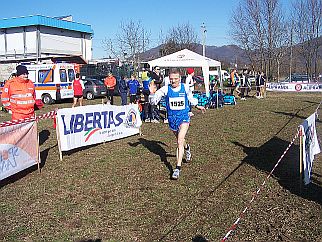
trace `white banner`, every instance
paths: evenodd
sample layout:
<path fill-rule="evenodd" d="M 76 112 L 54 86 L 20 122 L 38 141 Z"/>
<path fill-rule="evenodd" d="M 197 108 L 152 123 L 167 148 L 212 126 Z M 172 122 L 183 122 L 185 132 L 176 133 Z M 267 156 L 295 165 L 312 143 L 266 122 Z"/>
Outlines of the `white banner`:
<path fill-rule="evenodd" d="M 322 92 L 322 83 L 295 83 L 297 82 L 284 83 L 280 82 L 282 83 L 266 83 L 266 90 L 269 91 L 292 92 Z"/>
<path fill-rule="evenodd" d="M 309 184 L 313 165 L 314 156 L 319 153 L 320 153 L 320 148 L 317 137 L 316 129 L 316 125 L 315 121 L 316 117 L 316 113 L 310 115 L 301 125 L 303 137 L 303 159 L 304 177 L 304 181 L 305 185 Z"/>
<path fill-rule="evenodd" d="M 0 180 L 1 180 L 19 172 L 38 163 L 39 159 L 39 154 L 37 126 L 37 122 L 28 122 L 30 123 L 18 124 L 14 125 L 0 128 Z"/>
<path fill-rule="evenodd" d="M 80 147 L 118 139 L 137 134 L 139 133 L 139 128 L 142 123 L 137 104 L 133 104 L 124 106 L 102 105 L 90 105 L 72 108 L 59 109 L 57 112 L 58 124 L 58 136 L 62 151 L 65 151 Z"/>

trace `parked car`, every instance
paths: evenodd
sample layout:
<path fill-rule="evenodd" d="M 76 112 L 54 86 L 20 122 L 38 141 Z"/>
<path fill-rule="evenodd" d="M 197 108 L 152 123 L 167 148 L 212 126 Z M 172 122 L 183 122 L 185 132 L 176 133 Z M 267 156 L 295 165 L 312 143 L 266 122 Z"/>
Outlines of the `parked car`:
<path fill-rule="evenodd" d="M 311 82 L 310 77 L 306 74 L 301 74 L 295 73 L 291 75 L 291 79 L 290 77 L 288 77 L 284 80 L 281 82 L 296 82 L 307 83 Z"/>
<path fill-rule="evenodd" d="M 83 95 L 86 99 L 91 100 L 97 97 L 102 97 L 106 96 L 107 91 L 106 87 L 102 81 L 97 79 L 89 78 L 88 78 L 83 79 L 83 80 L 85 88 L 83 91 Z"/>
<path fill-rule="evenodd" d="M 119 83 L 121 79 L 119 76 L 114 76 L 116 79 L 116 85 L 114 89 L 114 94 L 115 96 L 119 96 L 120 95 L 118 85 L 119 87 Z M 104 85 L 104 79 L 107 77 L 103 75 L 96 75 L 94 76 L 88 76 L 84 79 L 88 78 L 92 79 L 96 79 L 102 81 Z"/>

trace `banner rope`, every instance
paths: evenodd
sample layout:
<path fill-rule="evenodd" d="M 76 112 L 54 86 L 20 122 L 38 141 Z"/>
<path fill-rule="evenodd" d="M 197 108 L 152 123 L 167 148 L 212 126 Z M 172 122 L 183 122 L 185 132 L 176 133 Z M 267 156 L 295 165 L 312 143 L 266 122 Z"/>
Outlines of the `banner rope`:
<path fill-rule="evenodd" d="M 3 127 L 11 126 L 13 125 L 25 123 L 35 121 L 46 119 L 53 118 L 56 116 L 57 112 L 58 111 L 54 110 L 36 117 L 21 119 L 9 121 L 5 121 L 1 123 L 0 124 L 0 128 Z"/>
<path fill-rule="evenodd" d="M 226 234 L 222 239 L 221 242 L 223 242 L 227 240 L 228 238 L 237 227 L 239 223 L 245 214 L 246 212 L 250 207 L 252 203 L 260 192 L 266 183 L 266 181 L 270 178 L 274 171 L 281 161 L 290 148 L 298 137 L 299 135 L 300 130 L 298 130 L 296 134 L 286 149 L 277 162 L 271 171 L 268 175 L 264 180 L 263 182 L 259 187 L 256 192 L 254 192 L 252 197 L 250 201 L 249 201 L 247 205 L 233 224 L 230 228 L 228 232 Z"/>

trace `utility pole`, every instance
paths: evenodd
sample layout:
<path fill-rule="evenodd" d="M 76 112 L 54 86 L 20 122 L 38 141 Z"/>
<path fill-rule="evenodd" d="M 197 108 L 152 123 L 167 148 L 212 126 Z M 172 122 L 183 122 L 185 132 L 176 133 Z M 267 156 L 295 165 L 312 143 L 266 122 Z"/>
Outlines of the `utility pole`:
<path fill-rule="evenodd" d="M 203 56 L 205 56 L 205 47 L 206 33 L 207 32 L 206 27 L 204 23 L 202 23 L 201 28 L 202 36 L 203 50 Z"/>
<path fill-rule="evenodd" d="M 290 45 L 290 57 L 289 72 L 289 79 L 291 82 L 292 71 L 292 67 L 293 51 L 293 24 L 292 22 L 291 28 Z"/>

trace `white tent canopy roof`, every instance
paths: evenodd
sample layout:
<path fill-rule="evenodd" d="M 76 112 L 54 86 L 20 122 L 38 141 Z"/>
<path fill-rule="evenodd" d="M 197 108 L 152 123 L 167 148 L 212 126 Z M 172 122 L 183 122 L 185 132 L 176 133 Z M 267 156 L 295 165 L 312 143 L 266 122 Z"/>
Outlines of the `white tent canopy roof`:
<path fill-rule="evenodd" d="M 150 66 L 151 67 L 155 66 L 166 67 L 200 67 L 204 66 L 213 67 L 221 67 L 221 63 L 218 61 L 205 57 L 187 49 L 184 49 L 166 56 L 164 56 L 154 60 L 148 62 Z"/>
<path fill-rule="evenodd" d="M 151 68 L 156 66 L 163 67 L 201 67 L 203 72 L 204 80 L 205 85 L 206 95 L 209 96 L 209 67 L 217 67 L 219 74 L 221 70 L 221 64 L 220 62 L 198 54 L 194 52 L 187 49 L 184 49 L 174 53 L 148 62 Z M 219 75 L 221 86 L 222 88 L 222 84 L 221 75 Z"/>

